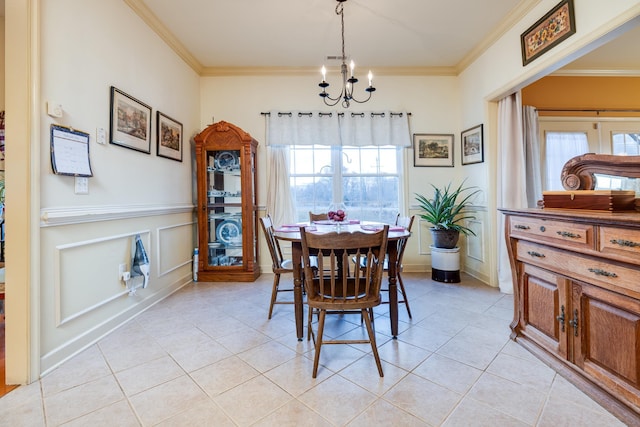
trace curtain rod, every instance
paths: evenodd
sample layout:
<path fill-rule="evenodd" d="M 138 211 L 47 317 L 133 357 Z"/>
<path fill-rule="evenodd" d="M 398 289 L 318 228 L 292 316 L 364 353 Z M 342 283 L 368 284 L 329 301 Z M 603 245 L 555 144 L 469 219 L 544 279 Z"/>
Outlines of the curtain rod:
<path fill-rule="evenodd" d="M 299 112 L 298 115 L 300 117 L 305 115 L 308 116 L 312 116 L 313 112 Z M 351 112 L 351 117 L 358 116 L 364 117 L 365 112 L 357 113 Z M 370 116 L 380 116 L 385 117 L 385 112 L 380 113 L 376 113 L 372 112 Z M 293 112 L 278 112 L 278 116 L 286 115 L 291 116 Z M 327 115 L 332 117 L 333 112 L 327 112 L 329 113 L 322 112 L 317 113 L 321 116 Z M 390 115 L 392 116 L 396 115 L 401 117 L 405 113 L 399 112 L 391 112 Z M 264 116 L 270 116 L 270 112 L 261 112 L 260 114 Z M 411 116 L 413 114 L 410 112 L 406 112 L 407 116 Z M 338 113 L 337 112 L 338 116 L 342 116 L 346 113 Z"/>
<path fill-rule="evenodd" d="M 550 112 L 594 112 L 598 113 L 603 112 L 640 112 L 640 109 L 573 109 L 569 108 L 565 109 L 561 108 L 536 108 L 537 111 Z"/>

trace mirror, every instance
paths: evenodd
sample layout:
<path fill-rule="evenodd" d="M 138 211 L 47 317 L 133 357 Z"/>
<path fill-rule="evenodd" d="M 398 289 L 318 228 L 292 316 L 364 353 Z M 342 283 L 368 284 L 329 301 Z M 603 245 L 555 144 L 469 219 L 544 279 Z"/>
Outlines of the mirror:
<path fill-rule="evenodd" d="M 564 166 L 561 175 L 562 186 L 567 190 L 592 190 L 597 189 L 620 190 L 634 190 L 637 198 L 640 192 L 640 156 L 620 156 L 589 153 L 571 158 Z"/>

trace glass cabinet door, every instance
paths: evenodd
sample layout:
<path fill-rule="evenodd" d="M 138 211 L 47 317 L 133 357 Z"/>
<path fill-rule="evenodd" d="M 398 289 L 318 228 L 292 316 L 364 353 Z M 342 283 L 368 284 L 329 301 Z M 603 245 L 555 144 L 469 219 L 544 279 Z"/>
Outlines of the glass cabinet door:
<path fill-rule="evenodd" d="M 207 171 L 206 175 L 208 231 L 208 252 L 206 261 L 209 266 L 243 266 L 242 208 L 241 150 L 212 150 L 206 152 Z"/>

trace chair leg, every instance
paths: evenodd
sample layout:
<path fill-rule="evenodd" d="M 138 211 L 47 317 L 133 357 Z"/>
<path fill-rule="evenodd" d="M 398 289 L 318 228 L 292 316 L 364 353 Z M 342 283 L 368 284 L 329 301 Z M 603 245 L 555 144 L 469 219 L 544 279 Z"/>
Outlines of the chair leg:
<path fill-rule="evenodd" d="M 313 309 L 312 307 L 308 307 L 308 330 L 307 339 L 308 341 L 311 339 L 312 335 L 312 323 L 313 313 Z M 315 337 L 314 339 L 314 345 L 315 343 Z"/>
<path fill-rule="evenodd" d="M 404 303 L 406 307 L 408 314 L 409 318 L 411 319 L 412 317 L 409 305 L 408 299 L 400 272 L 397 273 L 398 283 L 399 283 L 401 292 L 403 296 Z"/>
<path fill-rule="evenodd" d="M 381 363 L 379 356 L 375 337 L 375 333 L 372 327 L 371 321 L 372 313 L 372 309 L 362 309 L 362 317 L 365 321 L 366 327 L 369 335 L 369 339 L 380 377 L 384 376 Z"/>
<path fill-rule="evenodd" d="M 280 277 L 280 274 L 275 273 L 274 276 L 270 306 L 269 310 L 268 319 L 271 319 L 274 305 L 276 301 L 277 296 Z"/>
<path fill-rule="evenodd" d="M 322 344 L 324 324 L 325 320 L 326 310 L 319 310 L 319 315 L 318 330 L 317 335 L 315 341 L 315 348 L 314 363 L 312 377 L 315 378 L 317 377 L 317 373 L 319 361 L 320 352 Z"/>

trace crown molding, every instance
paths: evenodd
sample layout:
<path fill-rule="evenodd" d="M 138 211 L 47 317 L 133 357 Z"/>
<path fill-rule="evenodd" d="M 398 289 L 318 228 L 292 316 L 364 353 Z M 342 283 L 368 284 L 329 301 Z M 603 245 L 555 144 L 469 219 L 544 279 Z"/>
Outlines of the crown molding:
<path fill-rule="evenodd" d="M 455 66 L 458 75 L 460 73 L 478 58 L 492 45 L 510 29 L 523 18 L 537 5 L 542 1 L 540 0 L 521 0 L 519 4 L 508 14 L 494 30 L 477 45 Z"/>
<path fill-rule="evenodd" d="M 560 69 L 550 74 L 553 76 L 591 76 L 614 77 L 640 77 L 640 69 Z"/>
<path fill-rule="evenodd" d="M 297 76 L 320 75 L 319 67 L 204 67 L 200 73 L 201 76 L 207 76 L 211 77 L 216 76 Z M 375 68 L 375 76 L 456 76 L 458 71 L 453 67 L 383 67 L 379 68 Z M 335 72 L 339 73 L 339 67 L 327 67 L 327 73 Z"/>
<path fill-rule="evenodd" d="M 150 28 L 181 58 L 198 74 L 201 74 L 204 67 L 191 53 L 157 17 L 142 0 L 123 0 Z"/>

